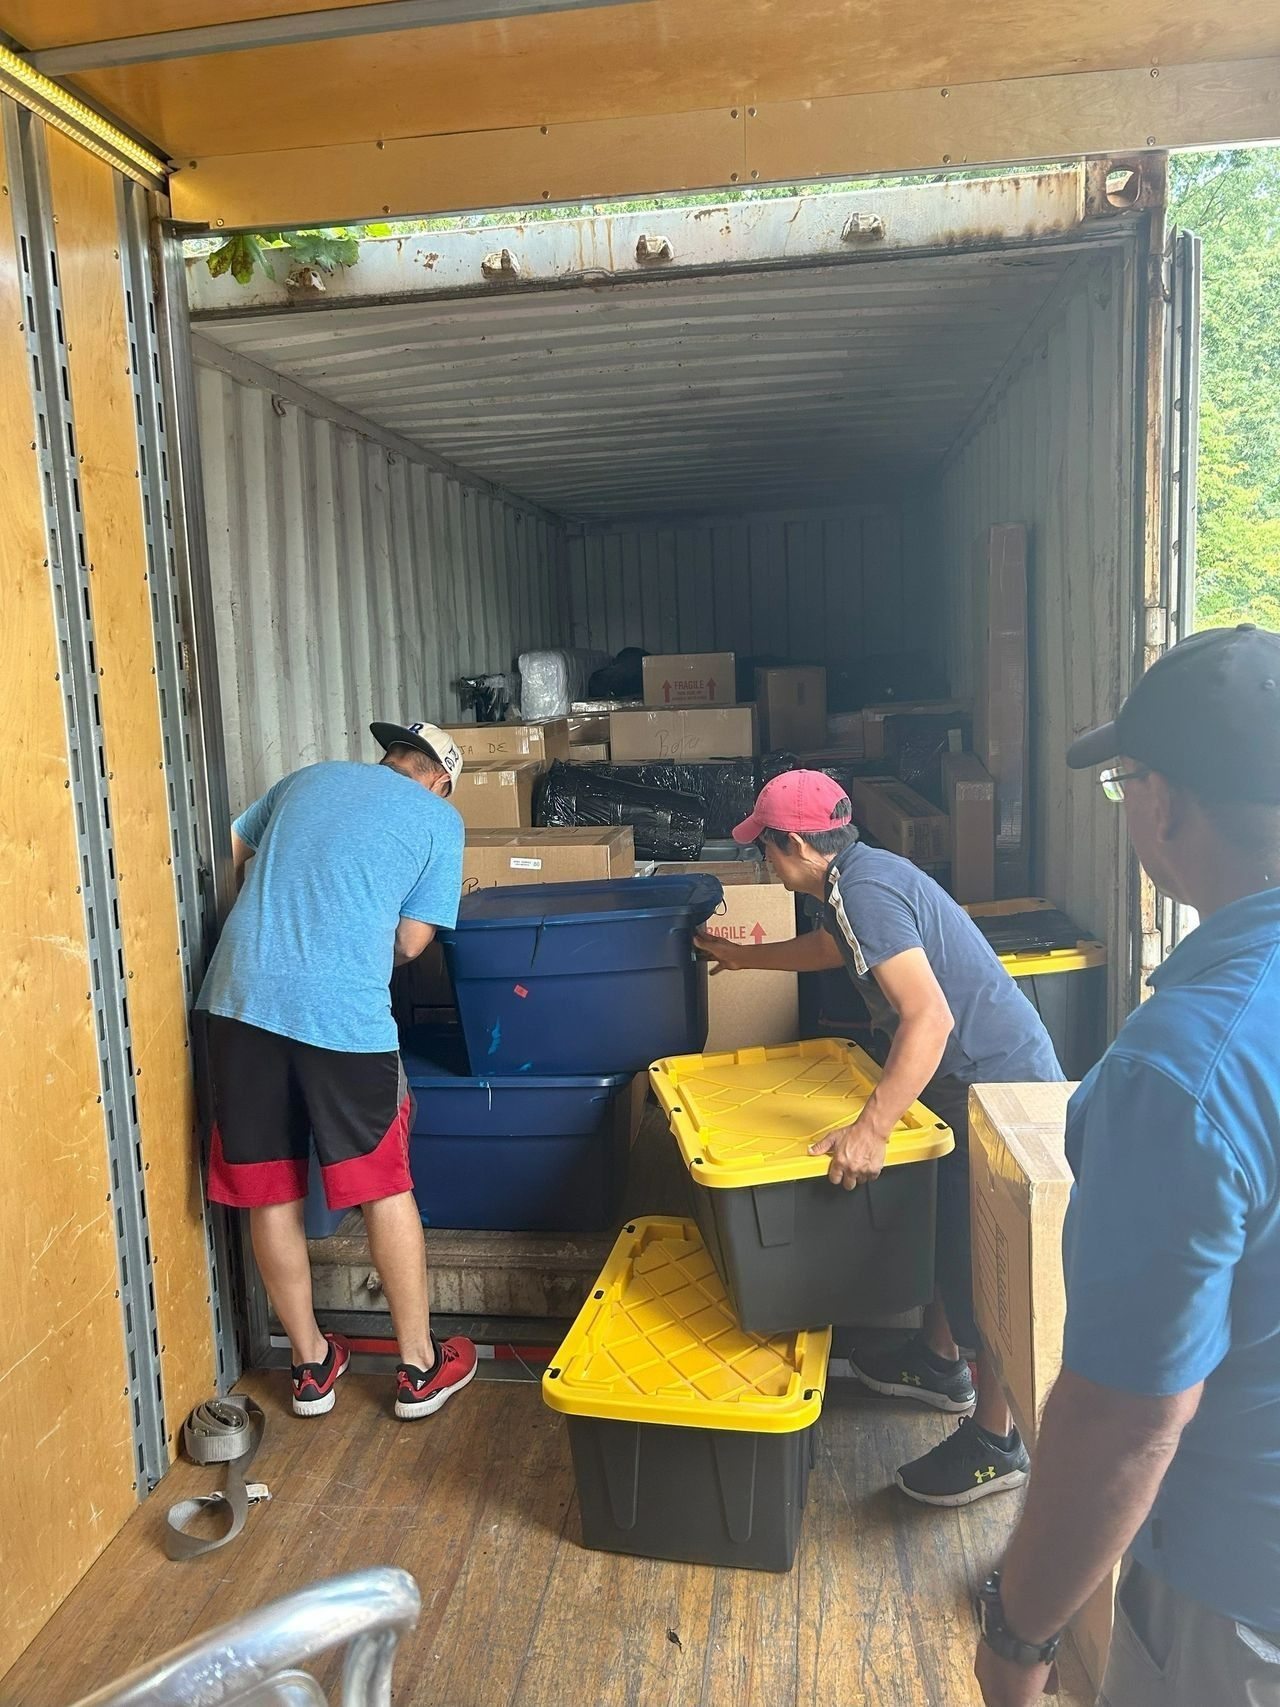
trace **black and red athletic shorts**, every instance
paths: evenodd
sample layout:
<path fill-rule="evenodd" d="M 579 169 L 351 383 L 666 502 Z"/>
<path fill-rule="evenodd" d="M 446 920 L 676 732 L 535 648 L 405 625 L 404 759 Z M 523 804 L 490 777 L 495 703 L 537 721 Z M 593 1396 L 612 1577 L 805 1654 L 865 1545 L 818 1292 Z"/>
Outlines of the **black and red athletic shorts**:
<path fill-rule="evenodd" d="M 233 1019 L 207 1015 L 213 1115 L 208 1187 L 211 1200 L 232 1207 L 251 1208 L 306 1198 L 312 1142 L 317 1153 L 328 1207 L 337 1210 L 411 1191 L 408 1148 L 412 1101 L 398 1053 L 345 1053 L 308 1045 Z"/>

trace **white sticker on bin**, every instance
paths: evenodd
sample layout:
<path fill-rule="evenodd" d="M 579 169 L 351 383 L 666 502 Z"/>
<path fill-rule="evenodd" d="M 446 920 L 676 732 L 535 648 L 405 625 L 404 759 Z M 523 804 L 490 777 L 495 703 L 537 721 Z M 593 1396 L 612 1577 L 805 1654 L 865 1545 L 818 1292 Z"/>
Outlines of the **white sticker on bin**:
<path fill-rule="evenodd" d="M 509 863 L 511 869 L 528 870 L 541 870 L 543 862 L 537 858 L 527 858 L 513 857 Z"/>

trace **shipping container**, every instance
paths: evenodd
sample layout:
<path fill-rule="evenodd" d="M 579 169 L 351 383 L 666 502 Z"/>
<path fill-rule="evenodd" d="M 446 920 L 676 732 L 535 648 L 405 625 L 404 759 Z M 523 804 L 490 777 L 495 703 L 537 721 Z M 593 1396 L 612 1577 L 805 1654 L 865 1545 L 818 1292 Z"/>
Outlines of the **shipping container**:
<path fill-rule="evenodd" d="M 0 0 L 0 382 L 6 697 L 6 1124 L 13 1181 L 0 1214 L 7 1294 L 0 1343 L 0 1436 L 12 1474 L 0 1502 L 7 1589 L 0 1695 L 38 1707 L 95 1687 L 219 1617 L 367 1555 L 340 1527 L 348 1474 L 373 1469 L 401 1557 L 424 1575 L 457 1558 L 456 1581 L 421 1627 L 443 1700 L 612 1698 L 694 1646 L 709 1702 L 724 1628 L 658 1609 L 658 1647 L 615 1658 L 634 1639 L 627 1597 L 563 1562 L 566 1465 L 509 1390 L 491 1389 L 491 1422 L 450 1436 L 469 1506 L 453 1552 L 434 1499 L 450 1478 L 404 1468 L 369 1401 L 332 1477 L 311 1451 L 281 1449 L 277 1503 L 250 1517 L 260 1535 L 307 1491 L 306 1528 L 238 1581 L 232 1554 L 209 1603 L 158 1554 L 151 1492 L 168 1480 L 192 1406 L 286 1357 L 241 1227 L 203 1198 L 200 1036 L 190 1005 L 233 891 L 231 815 L 283 771 L 312 759 L 369 756 L 365 727 L 377 714 L 458 720 L 460 677 L 506 669 L 528 647 L 726 651 L 847 672 L 908 651 L 956 697 L 974 694 L 979 544 L 991 527 L 1026 527 L 1031 648 L 1025 894 L 1049 896 L 1107 947 L 1113 1025 L 1177 930 L 1125 853 L 1118 816 L 1060 763 L 1063 749 L 1191 619 L 1194 548 L 1196 249 L 1165 229 L 1163 149 L 1271 136 L 1278 41 L 1265 7 L 1226 0 L 1212 30 L 1161 0 L 1122 16 L 1033 6 L 1025 29 L 983 0 L 958 29 L 899 7 L 873 17 L 832 0 L 400 0 L 289 11 L 282 0 L 135 0 Z M 440 1318 L 526 1355 L 575 1314 L 605 1255 L 599 1241 L 487 1233 L 432 1240 L 433 1288 Z M 413 236 L 363 237 L 356 265 L 214 281 L 183 239 L 236 237 L 242 262 L 257 232 L 421 215 L 465 215 Z M 363 1237 L 342 1232 L 315 1250 L 323 1319 L 385 1342 L 390 1323 Z M 876 1615 L 855 1585 L 820 1627 L 813 1660 L 853 1692 Z M 797 1637 L 734 1651 L 734 1699 L 791 1699 L 800 1689 Z M 967 1667 L 894 1635 L 881 1655 L 911 1701 L 939 1700 Z M 873 1511 L 857 1549 L 823 1528 L 823 1570 L 903 1543 Z M 418 1615 L 413 1589 L 369 1583 L 371 1621 L 406 1630 Z M 913 171 L 961 178 L 834 191 L 818 181 Z M 829 1403 L 823 1420 L 849 1453 L 856 1423 Z M 973 164 L 1069 162 L 980 180 Z M 554 216 L 477 224 L 477 212 L 520 208 Z M 645 212 L 606 214 L 595 202 L 643 196 Z M 830 1524 L 819 1457 L 809 1503 Z M 307 1628 L 339 1628 L 322 1597 Z"/>

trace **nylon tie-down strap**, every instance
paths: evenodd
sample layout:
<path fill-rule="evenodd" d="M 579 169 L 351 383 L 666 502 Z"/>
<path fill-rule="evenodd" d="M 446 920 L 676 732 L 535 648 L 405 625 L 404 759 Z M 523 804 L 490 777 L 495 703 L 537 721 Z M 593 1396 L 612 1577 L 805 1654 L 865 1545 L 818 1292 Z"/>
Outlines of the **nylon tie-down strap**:
<path fill-rule="evenodd" d="M 193 1410 L 183 1426 L 183 1442 L 187 1455 L 195 1464 L 227 1464 L 226 1484 L 221 1491 L 176 1502 L 166 1513 L 165 1550 L 170 1560 L 188 1561 L 220 1548 L 237 1537 L 245 1525 L 251 1503 L 270 1496 L 261 1484 L 246 1484 L 245 1474 L 261 1445 L 266 1421 L 260 1405 L 248 1395 L 237 1394 L 204 1402 Z M 213 1539 L 199 1538 L 188 1533 L 187 1526 L 200 1511 L 215 1505 L 226 1505 L 231 1519 L 224 1533 Z"/>

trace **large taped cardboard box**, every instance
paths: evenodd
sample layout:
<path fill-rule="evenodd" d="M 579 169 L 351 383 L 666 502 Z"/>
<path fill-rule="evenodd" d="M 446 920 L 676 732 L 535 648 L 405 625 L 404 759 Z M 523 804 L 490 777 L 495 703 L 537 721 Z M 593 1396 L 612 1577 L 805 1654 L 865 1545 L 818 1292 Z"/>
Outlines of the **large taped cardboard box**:
<path fill-rule="evenodd" d="M 634 832 L 629 826 L 600 828 L 531 828 L 516 830 L 467 830 L 463 868 L 463 894 L 484 888 L 630 877 L 635 875 Z"/>
<path fill-rule="evenodd" d="M 867 830 L 879 845 L 923 865 L 943 863 L 950 857 L 950 834 L 948 817 L 909 786 L 894 777 L 850 778 L 848 786 L 855 822 Z"/>
<path fill-rule="evenodd" d="M 814 746 L 820 748 L 826 747 L 856 762 L 878 762 L 884 758 L 884 723 L 882 719 L 869 718 L 862 712 L 828 714 L 825 739 Z"/>
<path fill-rule="evenodd" d="M 468 765 L 455 783 L 450 799 L 462 816 L 467 829 L 512 829 L 532 826 L 534 795 L 538 780 L 545 768 L 541 760 L 524 760 L 513 763 L 479 764 Z"/>
<path fill-rule="evenodd" d="M 555 759 L 568 760 L 570 756 L 569 722 L 565 717 L 532 723 L 510 723 L 476 724 L 448 726 L 447 731 L 454 739 L 467 762 L 480 764 L 513 763 L 528 759 L 537 759 L 548 765 Z"/>
<path fill-rule="evenodd" d="M 995 899 L 995 783 L 978 757 L 974 753 L 949 752 L 942 755 L 942 781 L 950 822 L 951 844 L 951 893 L 961 903 L 988 901 Z"/>
<path fill-rule="evenodd" d="M 798 975 L 790 971 L 725 971 L 708 977 L 708 1052 L 720 1052 L 797 1041 L 799 1034 L 798 1001 Z M 745 946 L 791 940 L 796 934 L 796 907 L 794 895 L 779 883 L 760 880 L 727 884 L 723 903 L 705 924 L 707 933 Z"/>
<path fill-rule="evenodd" d="M 732 651 L 675 655 L 655 654 L 644 659 L 642 668 L 643 694 L 645 706 L 661 707 L 733 705 L 736 701 L 736 659 Z"/>
<path fill-rule="evenodd" d="M 977 1323 L 1023 1437 L 1033 1450 L 1042 1405 L 1060 1369 L 1065 1311 L 1065 1289 L 1062 1264 L 1062 1226 L 1073 1182 L 1064 1147 L 1066 1108 L 1074 1083 L 975 1085 L 970 1092 L 970 1171 L 974 1296 Z"/>
<path fill-rule="evenodd" d="M 822 747 L 827 739 L 827 674 L 824 667 L 758 668 L 755 673 L 755 689 L 763 751 L 785 750 L 798 753 Z"/>
<path fill-rule="evenodd" d="M 1042 1407 L 1060 1370 L 1066 1302 L 1061 1250 L 1063 1222 L 1073 1182 L 1064 1149 L 1066 1108 L 1075 1083 L 976 1085 L 970 1092 L 970 1160 L 974 1298 L 977 1323 L 1019 1429 L 1033 1455 Z M 1099 1688 L 1107 1661 L 1118 1572 L 1113 1572 L 1071 1622 L 1070 1630 L 1080 1661 L 1094 1689 Z"/>
<path fill-rule="evenodd" d="M 580 746 L 607 742 L 609 734 L 609 710 L 586 712 L 571 712 L 567 720 L 571 748 Z"/>
<path fill-rule="evenodd" d="M 749 705 L 671 710 L 642 709 L 616 712 L 610 718 L 611 761 L 615 763 L 654 760 L 688 761 L 752 757 L 757 747 L 755 708 Z"/>

